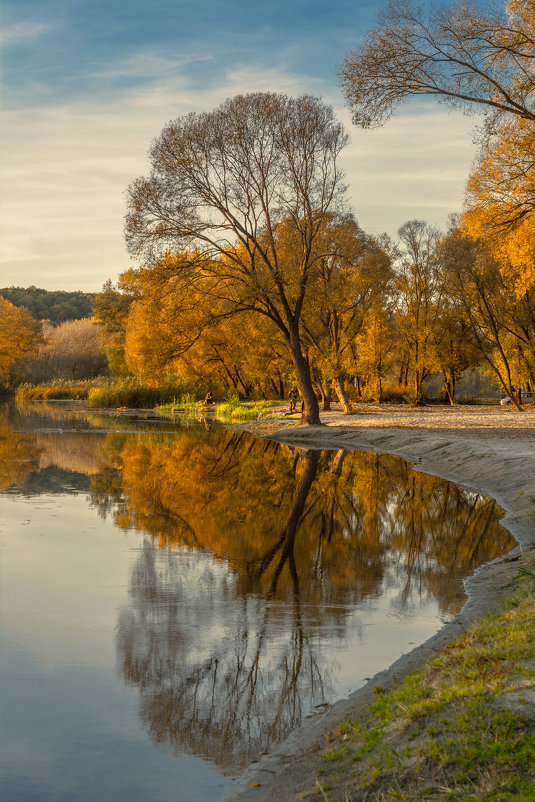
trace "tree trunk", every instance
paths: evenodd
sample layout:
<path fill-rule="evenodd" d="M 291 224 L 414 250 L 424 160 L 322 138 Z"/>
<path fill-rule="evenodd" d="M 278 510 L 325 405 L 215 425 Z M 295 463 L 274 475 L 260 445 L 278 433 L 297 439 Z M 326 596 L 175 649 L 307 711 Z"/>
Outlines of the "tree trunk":
<path fill-rule="evenodd" d="M 455 379 L 454 374 L 450 372 L 449 377 L 447 374 L 445 384 L 446 390 L 450 404 L 450 405 L 455 406 Z"/>
<path fill-rule="evenodd" d="M 345 414 L 349 414 L 352 410 L 351 404 L 347 395 L 345 388 L 345 382 L 344 378 L 339 374 L 335 379 L 336 390 L 339 400 L 342 405 Z"/>
<path fill-rule="evenodd" d="M 314 376 L 319 389 L 322 401 L 322 411 L 330 411 L 331 393 L 331 387 L 328 381 L 324 383 L 320 371 L 316 368 L 314 368 Z"/>
<path fill-rule="evenodd" d="M 234 367 L 235 374 L 244 391 L 246 398 L 249 398 L 250 394 L 250 386 L 246 385 L 239 372 L 238 368 L 235 364 Z"/>
<path fill-rule="evenodd" d="M 297 332 L 292 332 L 290 336 L 290 348 L 299 388 L 303 404 L 301 419 L 301 425 L 321 425 L 318 401 L 312 383 L 308 365 L 302 353 L 300 340 Z"/>
<path fill-rule="evenodd" d="M 338 477 L 341 475 L 343 463 L 348 452 L 342 449 L 337 451 L 336 456 L 333 462 L 333 473 Z"/>
<path fill-rule="evenodd" d="M 279 384 L 279 398 L 284 401 L 285 396 L 283 379 L 279 369 L 277 369 L 277 373 Z"/>
<path fill-rule="evenodd" d="M 423 393 L 423 385 L 422 374 L 419 369 L 415 369 L 414 376 L 414 383 L 415 405 L 420 406 L 424 404 Z"/>
<path fill-rule="evenodd" d="M 381 404 L 382 400 L 382 379 L 380 371 L 377 376 L 377 384 L 378 392 L 377 403 Z"/>

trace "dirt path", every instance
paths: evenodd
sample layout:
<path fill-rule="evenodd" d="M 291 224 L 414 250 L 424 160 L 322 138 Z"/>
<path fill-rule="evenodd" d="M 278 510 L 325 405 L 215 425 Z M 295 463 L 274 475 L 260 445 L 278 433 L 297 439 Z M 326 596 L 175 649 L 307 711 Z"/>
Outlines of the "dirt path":
<path fill-rule="evenodd" d="M 294 422 L 266 419 L 239 427 L 296 446 L 309 448 L 361 450 L 399 455 L 416 464 L 420 470 L 458 483 L 494 498 L 506 511 L 503 523 L 517 539 L 519 546 L 510 554 L 479 569 L 466 583 L 468 600 L 461 612 L 434 637 L 399 660 L 349 697 L 334 704 L 322 715 L 308 720 L 273 753 L 263 758 L 243 775 L 224 799 L 242 802 L 282 802 L 300 799 L 304 789 L 314 785 L 319 755 L 324 748 L 324 734 L 344 718 L 358 716 L 358 711 L 372 700 L 374 687 L 379 684 L 386 688 L 396 679 L 421 666 L 428 656 L 454 639 L 471 623 L 486 613 L 496 609 L 509 587 L 523 554 L 535 547 L 535 406 L 526 407 L 523 413 L 500 407 L 478 407 L 474 406 L 413 408 L 386 405 L 359 407 L 357 414 L 346 416 L 337 409 L 321 415 L 324 426 L 301 428 Z"/>

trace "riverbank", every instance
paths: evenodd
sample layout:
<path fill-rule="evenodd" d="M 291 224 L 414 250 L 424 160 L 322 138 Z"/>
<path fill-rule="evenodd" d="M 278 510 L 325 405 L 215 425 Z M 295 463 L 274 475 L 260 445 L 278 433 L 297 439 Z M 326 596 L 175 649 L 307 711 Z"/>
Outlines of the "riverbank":
<path fill-rule="evenodd" d="M 449 646 L 485 616 L 501 609 L 513 592 L 520 595 L 517 605 L 528 603 L 523 615 L 530 621 L 530 573 L 533 569 L 535 533 L 535 406 L 526 407 L 524 414 L 501 407 L 478 407 L 474 406 L 413 408 L 385 405 L 359 407 L 356 413 L 345 417 L 338 409 L 322 414 L 323 426 L 302 428 L 291 421 L 275 419 L 284 411 L 282 407 L 272 410 L 271 417 L 240 427 L 300 448 L 361 450 L 394 454 L 413 462 L 419 470 L 453 481 L 494 498 L 506 510 L 502 522 L 520 543 L 512 553 L 481 568 L 466 583 L 468 600 L 460 613 L 429 641 L 404 656 L 349 697 L 332 705 L 324 714 L 308 720 L 274 752 L 249 769 L 226 798 L 242 802 L 286 801 L 311 798 L 333 800 L 445 798 L 456 799 L 528 799 L 532 796 L 495 795 L 490 785 L 483 795 L 469 795 L 448 786 L 449 778 L 436 772 L 437 758 L 416 766 L 420 785 L 409 785 L 408 763 L 414 766 L 414 748 L 423 756 L 431 743 L 438 743 L 432 729 L 440 725 L 445 742 L 449 738 L 443 721 L 426 719 L 426 729 L 417 736 L 403 714 L 397 719 L 405 723 L 387 731 L 396 744 L 395 759 L 402 762 L 380 772 L 377 750 L 390 754 L 377 734 L 379 728 L 374 712 L 379 694 L 386 710 L 402 680 L 420 669 L 419 685 L 425 684 L 431 675 L 422 668 L 438 651 L 441 659 L 454 652 L 456 662 L 466 663 L 469 647 L 477 656 L 491 625 L 486 623 L 454 648 Z M 528 661 L 518 673 L 509 673 L 508 683 L 494 686 L 493 702 L 516 700 L 527 720 L 535 722 L 534 666 Z M 512 624 L 502 613 L 500 627 L 512 638 L 504 640 L 506 654 L 518 661 Z M 522 619 L 520 628 L 533 658 L 533 626 Z M 484 660 L 475 660 L 476 672 L 483 671 Z M 462 740 L 458 722 L 455 740 Z M 408 700 L 396 701 L 407 709 Z M 524 583 L 517 578 L 526 571 Z"/>

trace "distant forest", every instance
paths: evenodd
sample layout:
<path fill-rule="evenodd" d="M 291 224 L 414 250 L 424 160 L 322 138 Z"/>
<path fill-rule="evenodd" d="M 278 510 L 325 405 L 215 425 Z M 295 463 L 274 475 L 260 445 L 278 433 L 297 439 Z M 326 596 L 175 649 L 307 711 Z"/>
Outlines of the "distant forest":
<path fill-rule="evenodd" d="M 25 307 L 36 320 L 47 320 L 56 325 L 69 320 L 77 320 L 93 316 L 93 307 L 96 294 L 79 291 L 49 291 L 32 286 L 27 288 L 13 287 L 0 289 L 0 295 L 17 307 Z"/>

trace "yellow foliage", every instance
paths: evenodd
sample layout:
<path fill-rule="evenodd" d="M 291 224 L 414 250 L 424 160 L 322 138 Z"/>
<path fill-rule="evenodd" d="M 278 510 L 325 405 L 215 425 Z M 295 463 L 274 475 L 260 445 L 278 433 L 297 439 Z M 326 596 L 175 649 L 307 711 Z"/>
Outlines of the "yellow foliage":
<path fill-rule="evenodd" d="M 17 307 L 0 296 L 0 381 L 9 384 L 11 370 L 18 362 L 36 356 L 38 346 L 42 340 L 41 324 L 33 318 L 27 310 L 21 307 Z"/>
<path fill-rule="evenodd" d="M 468 182 L 465 214 L 463 220 L 464 231 L 471 237 L 484 239 L 500 264 L 500 269 L 519 296 L 535 285 L 535 219 L 535 129 L 533 123 L 522 119 L 516 119 L 501 126 L 498 134 L 486 147 Z"/>

